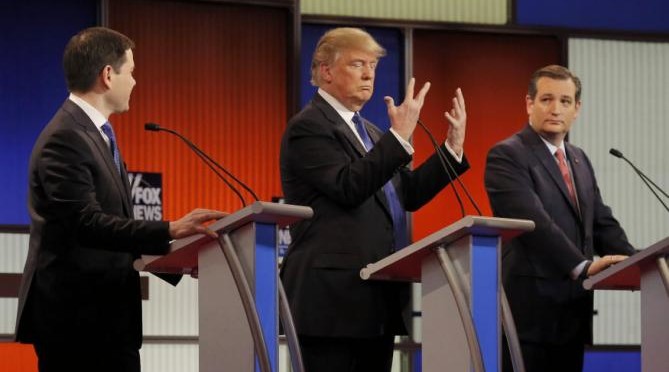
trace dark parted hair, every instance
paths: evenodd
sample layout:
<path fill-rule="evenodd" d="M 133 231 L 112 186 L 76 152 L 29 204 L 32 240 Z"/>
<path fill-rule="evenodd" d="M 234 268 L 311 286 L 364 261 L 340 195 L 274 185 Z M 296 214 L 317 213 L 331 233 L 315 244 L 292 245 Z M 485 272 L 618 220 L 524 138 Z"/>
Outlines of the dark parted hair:
<path fill-rule="evenodd" d="M 117 74 L 126 59 L 125 54 L 127 50 L 134 48 L 135 44 L 130 38 L 116 31 L 103 27 L 91 27 L 81 31 L 70 39 L 65 49 L 63 59 L 63 65 L 68 91 L 73 92 L 88 92 L 93 86 L 97 77 L 104 67 L 110 65 Z"/>
<path fill-rule="evenodd" d="M 537 82 L 542 77 L 558 80 L 567 80 L 571 79 L 574 83 L 576 88 L 575 97 L 576 102 L 580 101 L 582 87 L 580 79 L 565 67 L 558 65 L 550 65 L 543 67 L 533 73 L 528 88 L 528 95 L 533 101 L 537 93 Z"/>

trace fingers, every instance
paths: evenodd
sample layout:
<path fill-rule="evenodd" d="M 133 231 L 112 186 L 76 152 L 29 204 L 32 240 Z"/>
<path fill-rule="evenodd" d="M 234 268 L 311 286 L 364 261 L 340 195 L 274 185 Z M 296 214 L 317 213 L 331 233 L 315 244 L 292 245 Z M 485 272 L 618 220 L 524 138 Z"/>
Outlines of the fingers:
<path fill-rule="evenodd" d="M 444 114 L 447 119 L 457 125 L 457 121 L 466 118 L 466 111 L 464 97 L 460 88 L 457 88 L 455 94 L 456 96 L 452 100 L 452 108 L 449 113 L 448 111 L 444 113 Z"/>
<path fill-rule="evenodd" d="M 456 97 L 454 101 L 454 103 L 457 102 L 457 106 L 461 111 L 465 111 L 466 109 L 464 97 L 462 92 L 461 88 L 458 87 L 456 90 Z"/>
<path fill-rule="evenodd" d="M 431 84 L 430 82 L 426 82 L 421 89 L 418 94 L 416 98 L 416 99 L 421 107 L 422 106 L 424 102 L 425 97 L 431 86 Z"/>
<path fill-rule="evenodd" d="M 203 227 L 201 233 L 203 233 L 210 237 L 215 239 L 218 238 L 218 234 L 214 231 L 206 227 Z"/>
<path fill-rule="evenodd" d="M 414 94 L 415 78 L 412 77 L 409 81 L 406 92 L 404 101 L 405 103 L 414 98 Z"/>
<path fill-rule="evenodd" d="M 389 96 L 385 96 L 384 99 L 384 103 L 385 101 L 388 110 L 392 110 L 395 106 L 395 104 L 393 98 Z"/>
<path fill-rule="evenodd" d="M 177 221 L 170 222 L 169 226 L 169 230 L 171 238 L 176 239 L 187 237 L 199 233 L 205 234 L 213 238 L 217 238 L 219 236 L 215 232 L 207 227 L 204 223 L 225 217 L 228 213 L 206 209 L 195 209 Z"/>
<path fill-rule="evenodd" d="M 192 221 L 194 228 L 196 232 L 205 234 L 213 238 L 217 238 L 218 234 L 214 231 L 206 227 L 203 223 L 211 221 L 222 218 L 228 214 L 223 212 L 213 210 L 203 209 L 196 209 L 191 212 Z"/>
<path fill-rule="evenodd" d="M 629 257 L 625 255 L 612 255 L 608 256 L 604 256 L 609 258 L 610 264 L 614 264 L 625 260 L 625 259 Z"/>

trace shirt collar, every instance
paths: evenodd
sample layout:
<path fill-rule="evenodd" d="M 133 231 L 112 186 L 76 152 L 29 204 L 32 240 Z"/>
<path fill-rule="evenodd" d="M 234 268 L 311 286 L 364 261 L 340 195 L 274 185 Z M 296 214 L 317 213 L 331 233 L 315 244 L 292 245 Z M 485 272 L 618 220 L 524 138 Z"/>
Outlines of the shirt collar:
<path fill-rule="evenodd" d="M 335 110 L 346 123 L 351 123 L 352 119 L 355 114 L 356 113 L 348 109 L 342 104 L 334 97 L 323 89 L 319 88 L 317 93 L 331 106 L 332 106 Z"/>
<path fill-rule="evenodd" d="M 547 140 L 537 133 L 537 134 L 543 142 L 547 147 L 548 148 L 551 155 L 555 156 L 555 154 L 558 149 L 562 149 L 565 154 L 566 154 L 566 152 L 564 140 L 558 145 L 560 146 L 556 146 Z M 531 122 L 529 126 L 532 126 Z"/>
<path fill-rule="evenodd" d="M 84 111 L 98 129 L 101 130 L 101 127 L 109 120 L 94 107 L 87 102 L 81 98 L 72 93 L 71 92 L 68 98 L 70 100 Z"/>

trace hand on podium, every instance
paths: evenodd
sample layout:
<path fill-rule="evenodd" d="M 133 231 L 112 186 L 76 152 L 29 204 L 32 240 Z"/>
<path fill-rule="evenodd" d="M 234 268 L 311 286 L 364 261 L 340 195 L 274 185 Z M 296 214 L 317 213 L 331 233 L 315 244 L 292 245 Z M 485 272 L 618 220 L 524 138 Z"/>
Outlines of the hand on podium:
<path fill-rule="evenodd" d="M 622 261 L 630 256 L 624 255 L 607 255 L 593 262 L 588 269 L 587 276 L 591 276 L 596 274 L 612 265 Z"/>
<path fill-rule="evenodd" d="M 225 217 L 229 213 L 206 209 L 201 209 L 197 208 L 190 212 L 181 218 L 175 221 L 169 222 L 169 232 L 172 239 L 176 239 L 183 238 L 200 233 L 205 234 L 213 238 L 217 238 L 219 236 L 215 232 L 207 228 L 205 224 L 207 222 L 212 222 L 217 219 Z"/>

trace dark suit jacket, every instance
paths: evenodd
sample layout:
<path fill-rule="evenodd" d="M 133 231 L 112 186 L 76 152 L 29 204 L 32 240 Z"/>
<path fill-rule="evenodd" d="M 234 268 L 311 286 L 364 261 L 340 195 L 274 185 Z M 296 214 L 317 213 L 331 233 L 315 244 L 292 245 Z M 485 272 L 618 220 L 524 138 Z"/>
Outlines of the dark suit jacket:
<path fill-rule="evenodd" d="M 20 291 L 16 330 L 17 341 L 33 343 L 94 342 L 106 344 L 121 343 L 138 348 L 141 344 L 141 304 L 139 276 L 132 266 L 133 259 L 141 254 L 161 254 L 166 252 L 170 239 L 167 222 L 132 220 L 130 187 L 124 166 L 121 176 L 115 167 L 111 151 L 98 130 L 86 114 L 69 99 L 62 106 L 39 136 L 33 150 L 29 167 L 29 210 L 31 221 L 29 250 Z"/>
<path fill-rule="evenodd" d="M 281 275 L 290 302 L 298 333 L 303 335 L 337 337 L 374 337 L 405 332 L 400 310 L 409 306 L 409 286 L 404 284 L 360 280 L 359 272 L 361 268 L 390 254 L 394 249 L 392 220 L 382 187 L 388 180 L 392 179 L 405 210 L 414 211 L 432 199 L 448 182 L 448 178 L 442 169 L 436 154 L 412 172 L 406 166 L 412 159 L 391 132 L 384 133 L 369 122 L 364 123 L 376 146 L 367 154 L 350 128 L 338 114 L 320 95 L 316 94 L 312 101 L 290 121 L 282 140 L 280 165 L 283 189 L 287 203 L 309 206 L 314 210 L 314 217 L 291 226 L 292 242 L 283 263 Z M 469 168 L 465 159 L 460 165 L 450 157 L 459 174 Z"/>
<path fill-rule="evenodd" d="M 565 142 L 566 152 L 572 171 L 580 208 L 573 205 L 555 159 L 537 133 L 528 125 L 521 131 L 494 146 L 488 154 L 485 175 L 485 183 L 494 216 L 534 220 L 536 229 L 511 241 L 503 246 L 503 281 L 516 323 L 521 341 L 562 344 L 568 342 L 589 342 L 591 337 L 592 305 L 592 294 L 583 289 L 581 281 L 570 279 L 570 272 L 585 259 L 592 260 L 594 254 L 633 254 L 633 249 L 619 224 L 612 215 L 610 208 L 603 203 L 591 163 L 582 149 Z"/>

